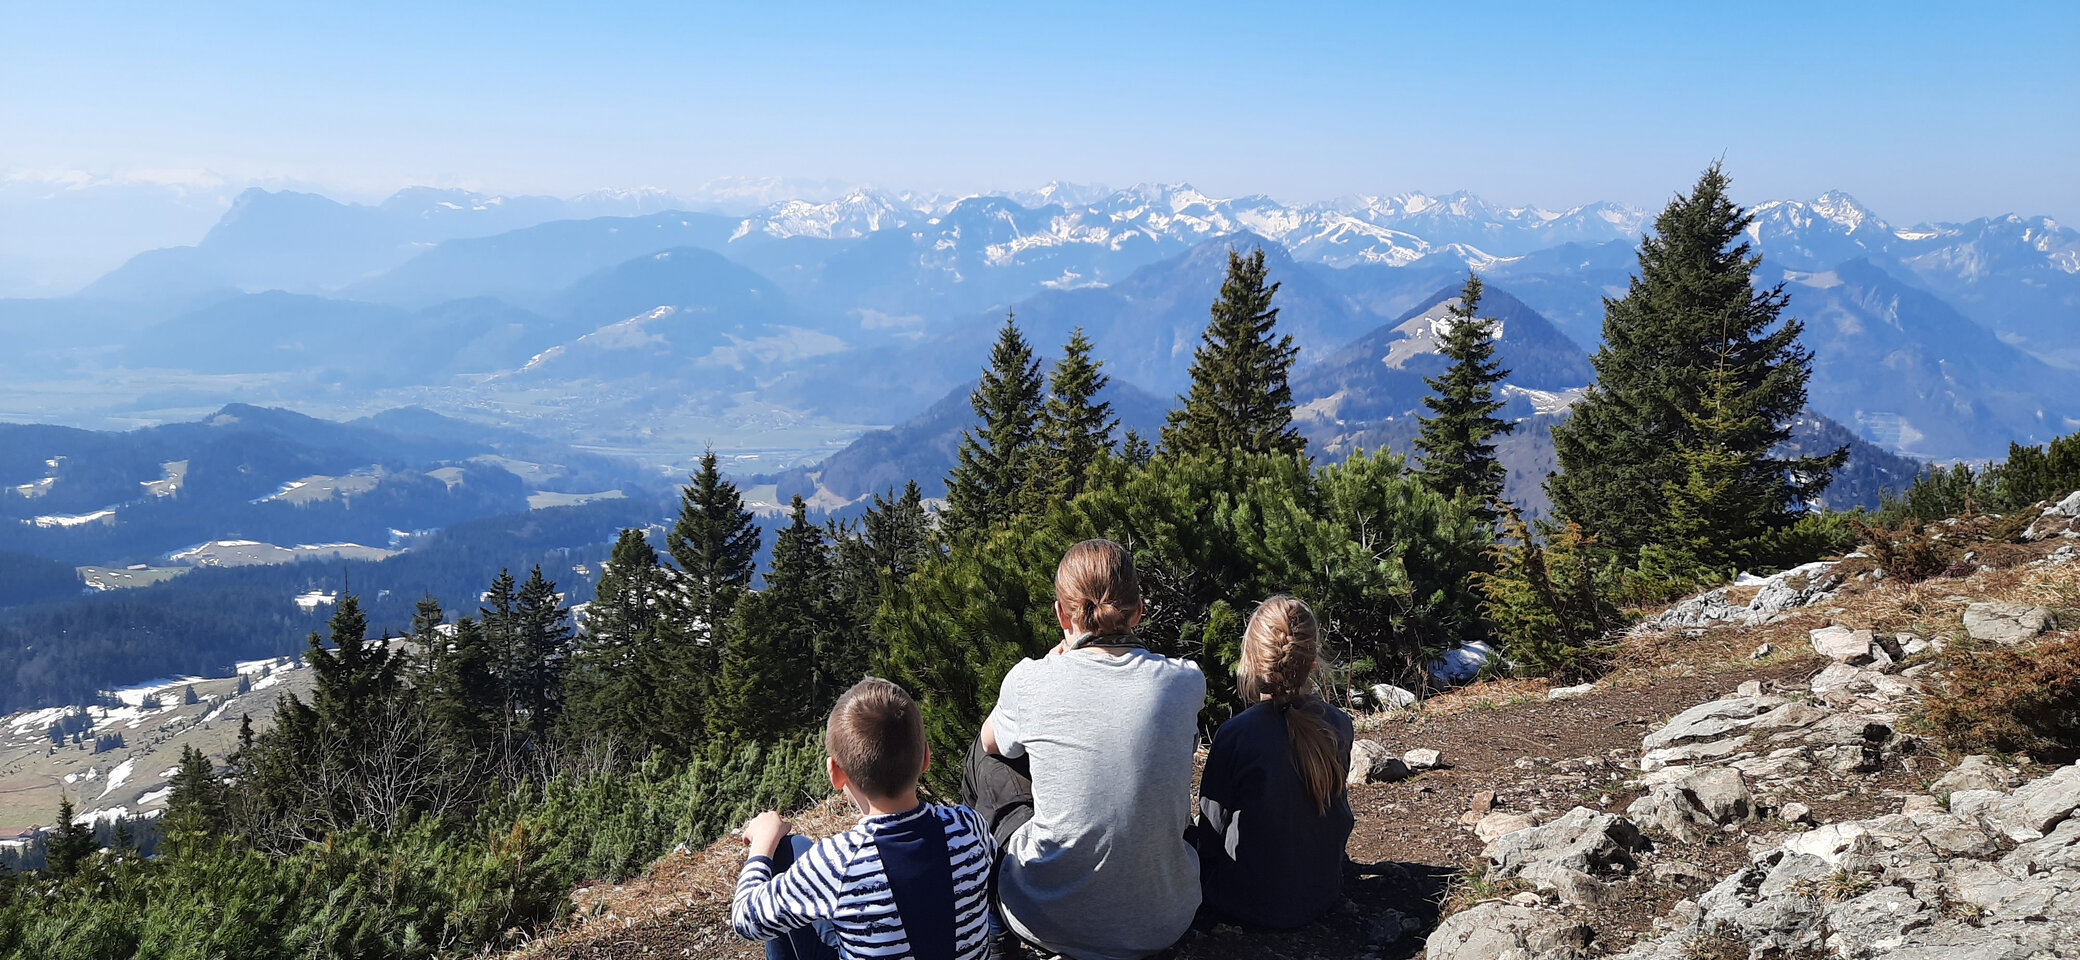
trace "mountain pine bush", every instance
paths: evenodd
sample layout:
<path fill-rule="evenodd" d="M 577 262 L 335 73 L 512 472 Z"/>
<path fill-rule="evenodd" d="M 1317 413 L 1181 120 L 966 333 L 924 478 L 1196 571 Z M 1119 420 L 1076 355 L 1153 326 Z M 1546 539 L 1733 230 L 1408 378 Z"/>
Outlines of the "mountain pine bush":
<path fill-rule="evenodd" d="M 996 698 L 1001 677 L 1021 659 L 1041 656 L 1061 639 L 1051 611 L 1053 570 L 1068 546 L 1093 536 L 1115 539 L 1133 551 L 1148 612 L 1136 634 L 1152 651 L 1197 661 L 1209 677 L 1211 718 L 1227 715 L 1243 625 L 1258 599 L 1288 592 L 1309 600 L 1323 621 L 1325 648 L 1361 682 L 1410 679 L 1449 637 L 1476 629 L 1476 596 L 1467 581 L 1488 541 L 1484 528 L 1468 512 L 1421 484 L 1398 457 L 1361 455 L 1316 472 L 1294 455 L 1163 456 L 1138 469 L 1113 461 L 1088 493 L 931 558 L 882 608 L 874 627 L 888 644 L 876 671 L 901 683 L 922 702 L 933 751 L 940 758 L 963 756 Z M 958 763 L 935 763 L 929 780 L 944 794 L 958 789 Z"/>

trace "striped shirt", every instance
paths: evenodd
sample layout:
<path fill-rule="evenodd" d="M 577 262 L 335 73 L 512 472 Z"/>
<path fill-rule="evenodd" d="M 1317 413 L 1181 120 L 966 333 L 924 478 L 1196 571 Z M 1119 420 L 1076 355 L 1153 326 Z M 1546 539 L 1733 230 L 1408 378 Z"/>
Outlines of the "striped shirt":
<path fill-rule="evenodd" d="M 979 960 L 985 955 L 987 940 L 988 881 L 996 853 L 995 843 L 976 813 L 966 807 L 923 804 L 911 811 L 863 817 L 853 829 L 818 842 L 777 877 L 770 857 L 751 857 L 743 868 L 732 898 L 732 928 L 748 940 L 769 940 L 821 920 L 831 920 L 840 937 L 844 958 L 915 958 L 919 960 Z"/>

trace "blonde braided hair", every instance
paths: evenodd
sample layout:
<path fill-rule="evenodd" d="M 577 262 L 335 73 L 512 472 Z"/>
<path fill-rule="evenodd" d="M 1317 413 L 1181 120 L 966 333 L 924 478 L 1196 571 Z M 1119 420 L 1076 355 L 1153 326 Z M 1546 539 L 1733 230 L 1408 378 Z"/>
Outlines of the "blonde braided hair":
<path fill-rule="evenodd" d="M 1328 705 L 1314 694 L 1320 666 L 1318 624 L 1313 612 L 1299 599 L 1282 594 L 1263 601 L 1252 615 L 1245 630 L 1238 672 L 1238 688 L 1246 701 L 1267 700 L 1279 711 L 1286 728 L 1292 761 L 1320 813 L 1326 813 L 1329 803 L 1342 792 L 1349 759 L 1342 752 L 1336 730 L 1327 720 Z"/>

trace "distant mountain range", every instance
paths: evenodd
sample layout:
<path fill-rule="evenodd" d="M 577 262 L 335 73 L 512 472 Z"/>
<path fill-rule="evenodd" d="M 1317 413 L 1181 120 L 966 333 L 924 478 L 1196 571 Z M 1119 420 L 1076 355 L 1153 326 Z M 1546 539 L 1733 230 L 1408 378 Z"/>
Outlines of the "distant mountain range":
<path fill-rule="evenodd" d="M 1309 204 L 1211 196 L 1185 185 L 1105 189 L 1053 183 L 1036 191 L 955 198 L 859 190 L 803 199 L 774 199 L 748 184 L 734 212 L 661 210 L 672 198 L 641 193 L 565 201 L 411 189 L 375 205 L 342 204 L 308 193 L 245 191 L 197 244 L 145 252 L 67 298 L 0 300 L 0 326 L 16 349 L 0 356 L 0 407 L 34 405 L 39 419 L 161 421 L 194 416 L 233 397 L 333 414 L 414 404 L 470 420 L 519 424 L 550 439 L 681 468 L 711 442 L 773 466 L 771 476 L 823 459 L 879 425 L 909 424 L 974 378 L 1001 317 L 1009 310 L 1044 354 L 1083 327 L 1123 392 L 1164 399 L 1180 390 L 1228 250 L 1263 246 L 1271 262 L 1283 324 L 1300 346 L 1303 422 L 1322 450 L 1401 435 L 1428 368 L 1429 311 L 1473 269 L 1489 280 L 1519 417 L 1557 417 L 1568 391 L 1587 383 L 1584 353 L 1599 341 L 1603 298 L 1623 295 L 1647 212 L 1609 203 L 1558 210 L 1493 206 L 1467 194 L 1364 197 Z M 2010 441 L 2040 442 L 2080 426 L 2080 234 L 2045 219 L 2014 216 L 1896 228 L 1839 192 L 1811 200 L 1760 202 L 1752 234 L 1766 282 L 1784 281 L 1816 356 L 1811 409 L 1874 445 L 1919 458 L 1997 457 Z"/>
<path fill-rule="evenodd" d="M 72 565 L 170 567 L 206 563 L 214 542 L 250 542 L 244 552 L 320 555 L 304 545 L 323 544 L 357 559 L 380 553 L 421 530 L 494 515 L 603 497 L 662 496 L 664 484 L 645 478 L 635 465 L 416 409 L 400 409 L 344 424 L 280 410 L 233 403 L 202 420 L 123 432 L 101 432 L 46 425 L 0 424 L 0 550 Z"/>

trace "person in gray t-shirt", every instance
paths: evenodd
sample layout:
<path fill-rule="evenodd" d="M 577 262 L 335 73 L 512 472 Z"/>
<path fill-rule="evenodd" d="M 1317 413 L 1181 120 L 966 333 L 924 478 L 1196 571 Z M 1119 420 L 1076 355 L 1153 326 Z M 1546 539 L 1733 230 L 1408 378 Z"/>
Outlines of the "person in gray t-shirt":
<path fill-rule="evenodd" d="M 969 761 L 964 792 L 1002 840 L 998 893 L 1004 922 L 1020 937 L 1078 960 L 1134 960 L 1166 949 L 1187 930 L 1200 903 L 1199 858 L 1187 839 L 1197 715 L 1205 699 L 1205 678 L 1196 664 L 1147 652 L 1127 634 L 1143 612 L 1130 558 L 1119 544 L 1096 539 L 1072 547 L 1058 569 L 1056 611 L 1066 636 L 1062 644 L 1040 659 L 1023 661 L 1006 674 L 996 706 Z"/>

